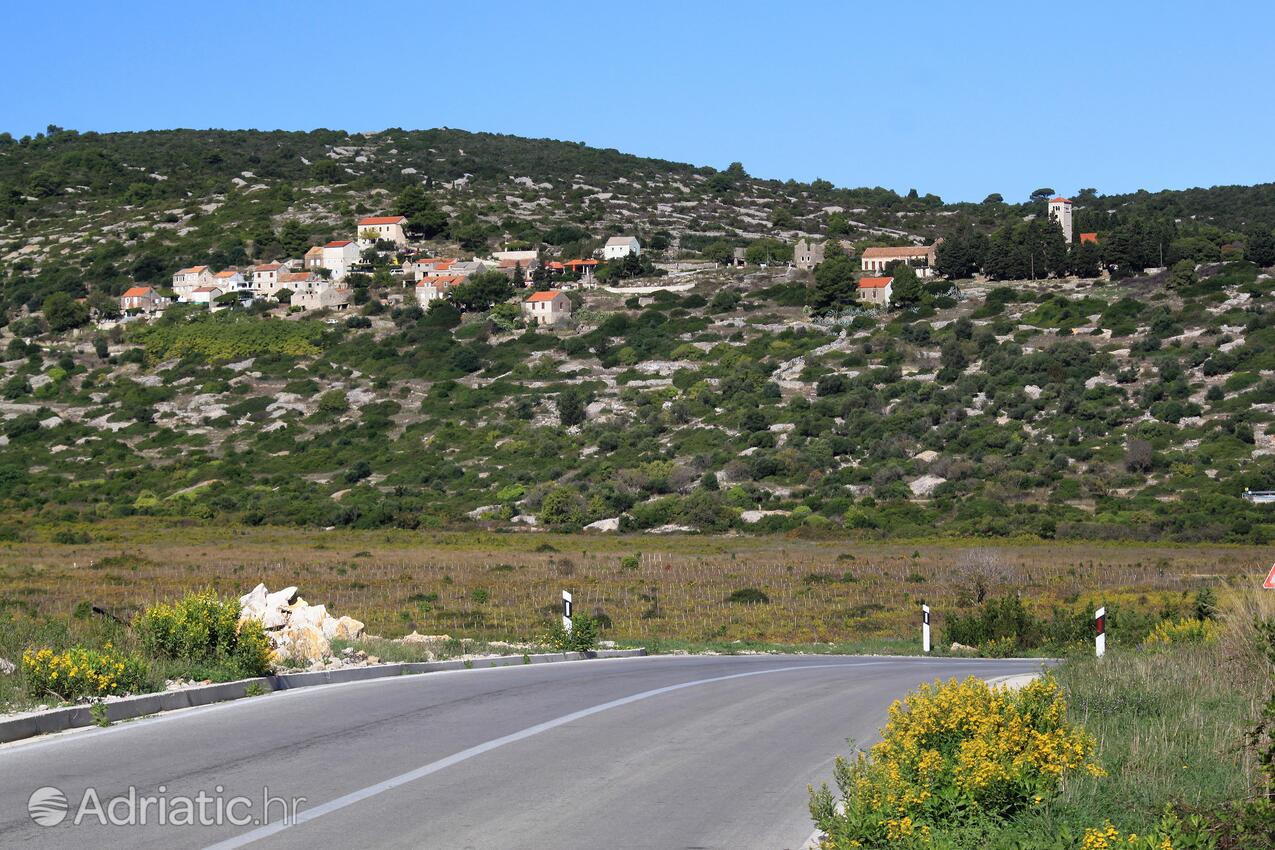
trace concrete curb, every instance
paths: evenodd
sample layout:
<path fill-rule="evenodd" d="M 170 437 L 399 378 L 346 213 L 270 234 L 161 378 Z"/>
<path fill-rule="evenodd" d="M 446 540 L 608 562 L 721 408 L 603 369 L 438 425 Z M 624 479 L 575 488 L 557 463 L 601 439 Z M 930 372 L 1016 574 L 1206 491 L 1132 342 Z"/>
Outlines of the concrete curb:
<path fill-rule="evenodd" d="M 1004 686 L 1011 690 L 1018 690 L 1041 676 L 1041 672 L 1029 672 L 1031 673 L 1012 674 L 984 679 L 990 686 Z M 798 850 L 820 850 L 822 842 L 826 836 L 820 830 L 816 829 L 801 846 Z M 836 809 L 839 814 L 844 814 L 844 801 L 837 800 Z"/>
<path fill-rule="evenodd" d="M 621 658 L 646 656 L 646 649 L 638 649 L 500 656 L 467 660 L 394 663 L 320 671 L 282 674 L 192 687 L 179 690 L 133 696 L 103 704 L 111 723 L 163 712 L 246 698 L 251 690 L 256 694 L 322 685 L 361 681 L 405 675 L 464 669 L 482 669 L 522 665 L 528 663 L 551 663 L 599 658 Z M 35 736 L 95 725 L 90 705 L 77 705 L 21 715 L 0 722 L 0 744 Z"/>

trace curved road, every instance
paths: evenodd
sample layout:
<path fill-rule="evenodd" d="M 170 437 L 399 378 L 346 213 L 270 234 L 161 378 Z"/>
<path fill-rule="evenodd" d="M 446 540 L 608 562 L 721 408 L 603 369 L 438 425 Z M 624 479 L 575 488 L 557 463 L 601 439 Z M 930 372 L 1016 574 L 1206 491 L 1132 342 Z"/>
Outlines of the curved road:
<path fill-rule="evenodd" d="M 813 656 L 693 656 L 603 660 L 438 673 L 301 689 L 0 747 L 0 847 L 260 848 L 369 847 L 510 850 L 622 848 L 707 848 L 777 850 L 799 847 L 813 829 L 806 810 L 807 784 L 830 781 L 833 756 L 848 751 L 847 739 L 872 742 L 891 701 L 922 681 L 953 676 L 991 677 L 1039 670 L 1040 661 Z M 70 808 L 61 824 L 40 827 L 27 813 L 30 795 L 44 785 L 62 791 Z M 284 827 L 280 821 L 293 797 L 300 822 Z M 266 793 L 275 799 L 261 825 Z M 111 824 L 138 821 L 146 805 L 146 825 Z"/>

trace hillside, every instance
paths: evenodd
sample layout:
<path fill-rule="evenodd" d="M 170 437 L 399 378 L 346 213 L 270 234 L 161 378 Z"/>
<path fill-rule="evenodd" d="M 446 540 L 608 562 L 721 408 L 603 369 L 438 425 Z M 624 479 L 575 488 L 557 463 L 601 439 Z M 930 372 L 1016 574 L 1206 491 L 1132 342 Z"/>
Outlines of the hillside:
<path fill-rule="evenodd" d="M 1125 236 L 1143 233 L 1140 262 L 1101 256 L 1092 273 L 1033 265 L 1045 280 L 993 279 L 989 248 L 976 273 L 926 281 L 903 310 L 869 311 L 844 303 L 812 310 L 828 292 L 818 277 L 781 267 L 707 268 L 680 276 L 636 281 L 666 290 L 640 295 L 595 288 L 576 290 L 573 322 L 556 330 L 527 329 L 507 312 L 418 310 L 391 273 L 393 257 L 380 256 L 356 285 L 356 315 L 300 314 L 269 306 L 207 315 L 180 306 L 149 324 L 54 323 L 42 308 L 50 294 L 113 296 L 134 282 L 165 283 L 176 268 L 199 262 L 221 267 L 290 256 L 353 230 L 356 216 L 414 205 L 441 214 L 415 244 L 439 256 L 483 254 L 498 247 L 536 247 L 549 256 L 587 256 L 607 234 L 636 231 L 661 262 L 711 258 L 722 246 L 762 244 L 775 260 L 800 236 L 840 235 L 858 249 L 871 244 L 985 239 L 1030 251 L 1042 202 L 945 205 L 935 197 L 752 180 L 740 167 L 721 172 L 558 142 L 440 130 L 373 134 L 179 131 L 102 135 L 61 132 L 23 143 L 0 140 L 0 303 L 4 307 L 0 483 L 3 535 L 22 538 L 38 526 L 137 514 L 259 524 L 372 527 L 618 528 L 622 530 L 774 531 L 868 537 L 967 535 L 1267 542 L 1275 523 L 1240 493 L 1275 486 L 1269 425 L 1275 405 L 1271 284 L 1259 246 L 1270 230 L 1270 185 L 1077 199 L 1077 223 L 1102 214 L 1101 250 L 1134 252 Z M 1141 271 L 1164 252 L 1173 272 Z"/>
<path fill-rule="evenodd" d="M 5 307 L 15 308 L 61 290 L 80 295 L 95 287 L 114 295 L 133 282 L 162 282 L 179 267 L 205 262 L 216 266 L 282 258 L 297 248 L 348 233 L 358 215 L 390 211 L 405 187 L 423 187 L 450 218 L 448 235 L 472 248 L 478 244 L 577 244 L 612 233 L 635 230 L 671 258 L 695 258 L 715 243 L 745 245 L 764 237 L 790 244 L 799 236 L 839 235 L 866 245 L 927 241 L 968 228 L 987 233 L 1044 212 L 1041 200 L 1007 204 L 995 194 L 982 204 L 944 204 L 937 196 L 872 188 L 843 189 L 821 180 L 808 184 L 753 179 L 737 164 L 724 171 L 628 155 L 572 143 L 442 129 L 350 135 L 340 131 L 287 132 L 180 130 L 101 134 L 51 128 L 49 134 L 17 141 L 0 132 L 0 256 Z M 1176 237 L 1200 237 L 1220 245 L 1256 228 L 1275 228 L 1275 184 L 1103 196 L 1088 188 L 1077 195 L 1079 230 L 1102 230 L 1128 221 L 1178 222 Z"/>

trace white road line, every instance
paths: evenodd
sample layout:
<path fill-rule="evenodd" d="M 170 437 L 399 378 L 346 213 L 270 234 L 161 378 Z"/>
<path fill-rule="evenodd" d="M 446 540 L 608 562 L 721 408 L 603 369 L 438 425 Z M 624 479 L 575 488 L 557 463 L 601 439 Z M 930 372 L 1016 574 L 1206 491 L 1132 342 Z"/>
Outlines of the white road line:
<path fill-rule="evenodd" d="M 573 712 L 562 716 L 483 743 L 335 799 L 298 814 L 294 822 L 279 821 L 259 827 L 243 834 L 209 846 L 206 850 L 233 850 L 256 842 L 296 825 L 308 822 L 509 744 L 517 742 L 592 715 L 639 701 L 687 688 L 719 682 L 767 674 L 839 667 L 854 670 L 885 665 L 891 662 L 882 661 L 857 664 L 804 664 L 732 674 L 680 683 L 649 690 Z"/>

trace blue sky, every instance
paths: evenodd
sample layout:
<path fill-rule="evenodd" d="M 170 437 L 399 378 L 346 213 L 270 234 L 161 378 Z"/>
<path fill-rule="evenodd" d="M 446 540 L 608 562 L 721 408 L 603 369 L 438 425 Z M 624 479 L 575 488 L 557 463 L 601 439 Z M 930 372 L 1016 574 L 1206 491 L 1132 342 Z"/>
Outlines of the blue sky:
<path fill-rule="evenodd" d="M 443 126 L 563 139 L 721 168 L 738 159 L 754 175 L 933 192 L 949 200 L 979 200 L 992 191 L 1014 201 L 1045 185 L 1067 194 L 1091 185 L 1103 193 L 1275 180 L 1275 111 L 1269 107 L 1275 52 L 1269 48 L 1275 5 L 1268 2 L 1014 2 L 639 2 L 398 2 L 86 2 L 9 5 L 0 68 L 5 89 L 0 128 L 18 136 L 50 125 L 98 131 L 191 127 L 376 130 Z"/>

